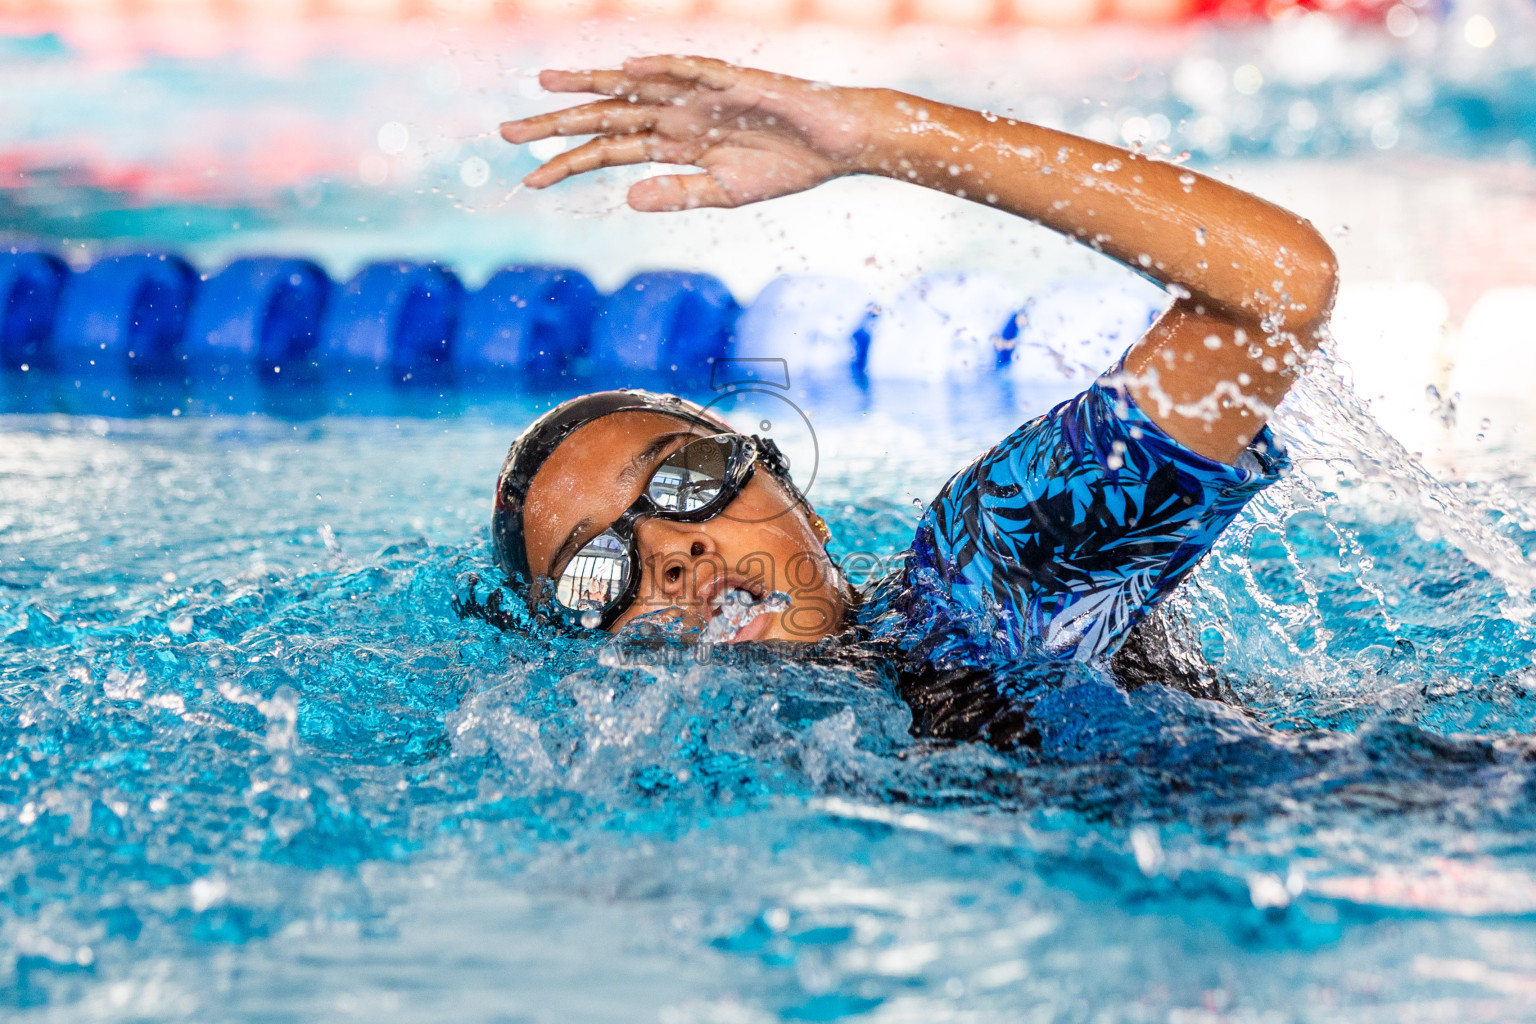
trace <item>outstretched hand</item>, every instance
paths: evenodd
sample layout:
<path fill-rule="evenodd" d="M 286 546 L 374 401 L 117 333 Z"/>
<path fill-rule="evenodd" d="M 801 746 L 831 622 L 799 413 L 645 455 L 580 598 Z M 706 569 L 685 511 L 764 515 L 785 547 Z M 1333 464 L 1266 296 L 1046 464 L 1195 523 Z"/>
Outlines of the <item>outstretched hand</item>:
<path fill-rule="evenodd" d="M 699 57 L 653 56 L 627 60 L 621 71 L 543 71 L 539 83 L 550 92 L 592 93 L 613 97 L 502 124 L 499 132 L 509 142 L 521 144 L 556 136 L 594 135 L 593 139 L 544 163 L 523 179 L 530 188 L 545 188 L 567 178 L 601 168 L 654 162 L 693 165 L 705 173 L 660 175 L 637 182 L 628 192 L 629 206 L 642 211 L 670 211 L 706 207 L 736 207 L 805 190 L 853 170 L 869 139 L 862 90 L 839 88 Z"/>
<path fill-rule="evenodd" d="M 1135 400 L 1168 433 L 1202 455 L 1230 462 L 1239 457 L 1323 336 L 1337 283 L 1337 259 L 1315 228 L 1292 213 L 1183 167 L 1058 131 L 887 90 L 843 89 L 697 57 L 657 56 L 628 60 L 620 71 L 543 72 L 540 83 L 550 91 L 597 93 L 606 99 L 504 124 L 500 132 L 509 142 L 524 143 L 556 136 L 591 135 L 593 139 L 532 171 L 524 182 L 537 189 L 598 168 L 654 162 L 693 165 L 705 173 L 665 174 L 640 181 L 628 191 L 629 205 L 643 211 L 739 206 L 809 189 L 837 175 L 869 172 L 937 190 L 1039 223 L 1157 279 L 1175 291 L 1176 299 L 1122 362 Z"/>

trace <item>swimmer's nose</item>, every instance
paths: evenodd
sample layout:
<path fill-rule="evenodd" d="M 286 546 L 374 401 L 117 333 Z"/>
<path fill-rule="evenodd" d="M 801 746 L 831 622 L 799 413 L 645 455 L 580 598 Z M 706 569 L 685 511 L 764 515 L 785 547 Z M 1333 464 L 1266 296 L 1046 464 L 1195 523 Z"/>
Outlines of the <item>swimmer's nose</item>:
<path fill-rule="evenodd" d="M 696 594 L 702 582 L 713 579 L 724 572 L 723 559 L 703 524 L 674 523 L 663 520 L 641 519 L 634 528 L 643 561 L 651 570 L 653 585 L 668 602 L 681 605 L 697 603 Z"/>

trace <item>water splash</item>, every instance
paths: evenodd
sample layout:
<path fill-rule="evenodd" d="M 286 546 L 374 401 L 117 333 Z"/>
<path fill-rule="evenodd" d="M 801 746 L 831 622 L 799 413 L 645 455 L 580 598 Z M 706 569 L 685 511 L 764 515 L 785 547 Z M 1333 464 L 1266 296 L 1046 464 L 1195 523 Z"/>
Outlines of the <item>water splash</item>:
<path fill-rule="evenodd" d="M 714 604 L 717 610 L 708 621 L 701 633 L 699 642 L 708 644 L 733 642 L 744 627 L 762 615 L 787 611 L 791 606 L 791 598 L 786 592 L 774 591 L 757 600 L 748 591 L 732 588 L 726 590 L 716 598 Z"/>

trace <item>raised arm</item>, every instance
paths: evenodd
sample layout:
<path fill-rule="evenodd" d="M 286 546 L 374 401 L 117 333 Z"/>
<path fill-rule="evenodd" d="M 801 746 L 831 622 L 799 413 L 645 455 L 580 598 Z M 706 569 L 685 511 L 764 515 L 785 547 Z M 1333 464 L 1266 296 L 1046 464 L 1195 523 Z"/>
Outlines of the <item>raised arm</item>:
<path fill-rule="evenodd" d="M 903 180 L 1003 209 L 1072 237 L 1165 284 L 1176 300 L 1128 354 L 1123 369 L 1139 406 L 1171 435 L 1198 452 L 1230 463 L 1240 455 L 1321 338 L 1336 289 L 1336 261 L 1328 245 L 1307 221 L 1231 186 L 1179 166 L 1073 135 L 886 90 L 838 88 L 700 58 L 663 56 L 630 60 L 621 71 L 544 72 L 540 82 L 551 91 L 600 93 L 614 98 L 502 125 L 503 137 L 519 144 L 554 135 L 595 135 L 594 139 L 549 161 L 525 178 L 535 188 L 601 167 L 650 162 L 694 164 L 706 173 L 652 177 L 633 186 L 628 199 L 635 209 L 655 211 L 737 206 L 805 190 L 833 177 L 864 172 Z"/>

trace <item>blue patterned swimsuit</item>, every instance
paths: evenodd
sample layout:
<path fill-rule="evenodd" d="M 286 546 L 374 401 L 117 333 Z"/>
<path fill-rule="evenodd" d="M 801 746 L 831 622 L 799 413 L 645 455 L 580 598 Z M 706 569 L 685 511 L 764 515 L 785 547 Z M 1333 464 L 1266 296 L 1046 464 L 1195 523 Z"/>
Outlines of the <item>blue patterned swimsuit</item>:
<path fill-rule="evenodd" d="M 1289 462 L 1266 426 L 1234 466 L 1199 455 L 1172 438 L 1109 381 L 1101 379 L 1081 394 L 1026 424 L 954 476 L 927 509 L 901 567 L 871 587 L 857 619 L 872 638 L 937 667 L 996 665 L 1016 661 L 1084 662 L 1112 654 L 1136 623 L 1179 584 L 1251 498 L 1278 479 Z"/>

